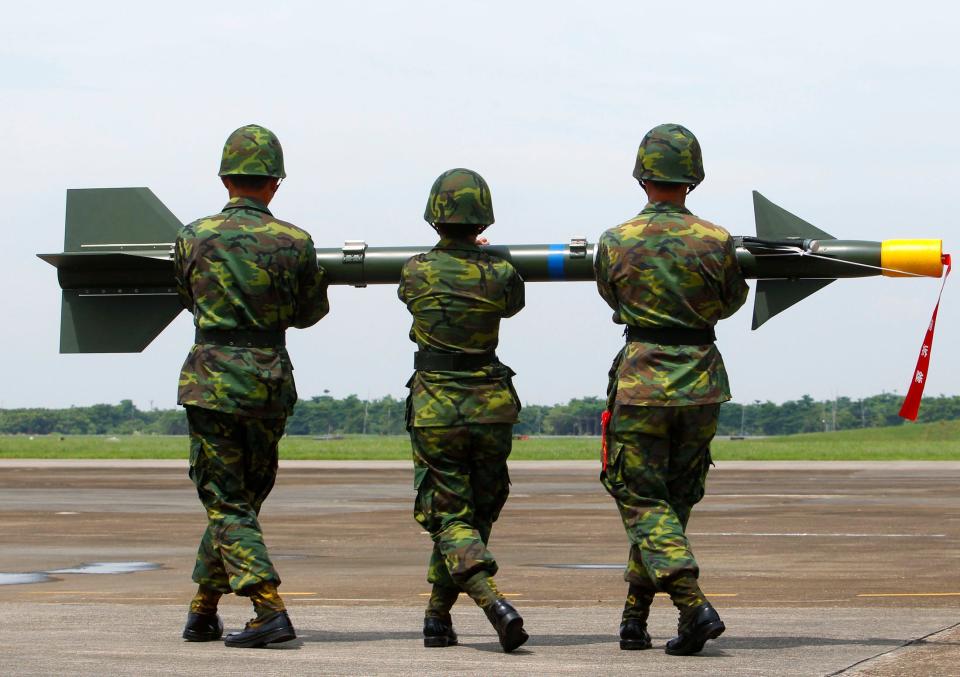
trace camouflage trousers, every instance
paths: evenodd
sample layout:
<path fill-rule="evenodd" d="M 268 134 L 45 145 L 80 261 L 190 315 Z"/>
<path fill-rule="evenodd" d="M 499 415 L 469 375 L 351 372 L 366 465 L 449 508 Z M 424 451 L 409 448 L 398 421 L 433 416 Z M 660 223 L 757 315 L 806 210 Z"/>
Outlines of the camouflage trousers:
<path fill-rule="evenodd" d="M 607 436 L 609 454 L 607 468 L 601 472 L 600 480 L 616 502 L 631 546 L 624 580 L 650 591 L 663 591 L 666 583 L 680 575 L 698 576 L 699 570 L 685 532 L 692 508 L 704 496 L 706 478 L 711 462 L 709 446 L 717 428 L 720 404 L 670 407 L 648 407 L 617 405 L 614 409 Z"/>
<path fill-rule="evenodd" d="M 512 445 L 512 423 L 480 424 L 445 427 L 414 427 L 410 429 L 414 466 L 414 485 L 417 491 L 414 509 L 414 518 L 430 534 L 434 544 L 428 568 L 427 582 L 448 587 L 458 587 L 473 575 L 484 570 L 494 576 L 498 567 L 493 555 L 487 548 L 493 526 L 508 497 L 510 484 L 507 463 Z"/>
<path fill-rule="evenodd" d="M 252 418 L 190 406 L 186 407 L 190 436 L 190 476 L 207 513 L 208 523 L 200 544 L 192 577 L 196 583 L 225 593 L 234 592 L 241 595 L 249 588 L 264 582 L 279 584 L 280 579 L 268 555 L 258 518 L 262 504 L 274 486 L 278 464 L 278 444 L 285 428 L 285 418 Z"/>

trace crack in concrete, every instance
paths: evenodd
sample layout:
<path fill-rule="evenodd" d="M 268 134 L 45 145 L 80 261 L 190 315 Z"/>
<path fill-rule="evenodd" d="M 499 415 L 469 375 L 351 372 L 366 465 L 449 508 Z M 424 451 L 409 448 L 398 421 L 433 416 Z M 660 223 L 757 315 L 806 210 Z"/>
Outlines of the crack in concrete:
<path fill-rule="evenodd" d="M 880 658 L 890 656 L 906 648 L 923 645 L 931 637 L 960 627 L 960 622 L 959 622 L 931 632 L 921 637 L 909 640 L 899 646 L 858 661 L 840 670 L 829 673 L 824 677 L 836 677 L 840 675 L 849 674 L 855 668 L 860 668 L 867 667 L 867 664 L 872 662 Z"/>

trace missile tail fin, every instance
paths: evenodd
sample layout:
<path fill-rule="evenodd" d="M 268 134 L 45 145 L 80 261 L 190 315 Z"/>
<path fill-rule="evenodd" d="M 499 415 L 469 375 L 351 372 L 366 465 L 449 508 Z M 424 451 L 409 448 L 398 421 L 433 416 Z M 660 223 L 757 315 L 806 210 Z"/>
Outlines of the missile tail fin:
<path fill-rule="evenodd" d="M 62 294 L 60 342 L 60 353 L 124 353 L 141 352 L 183 310 L 175 293 L 136 294 L 119 294 L 115 295 L 87 294 L 80 290 L 64 290 Z"/>
<path fill-rule="evenodd" d="M 37 255 L 57 268 L 62 291 L 60 353 L 90 353 L 141 352 L 182 310 L 174 286 L 172 259 L 170 253 L 181 223 L 148 188 L 68 189 L 67 194 L 64 253 Z"/>
<path fill-rule="evenodd" d="M 764 279 L 757 282 L 752 326 L 754 330 L 771 318 L 831 283 L 834 279 Z"/>
<path fill-rule="evenodd" d="M 144 245 L 168 245 L 173 243 L 182 224 L 152 192 L 148 187 L 125 188 L 67 189 L 64 252 L 114 251 Z"/>
<path fill-rule="evenodd" d="M 753 198 L 757 238 L 774 240 L 788 238 L 813 239 L 835 239 L 834 237 L 773 203 L 758 192 L 753 190 Z"/>

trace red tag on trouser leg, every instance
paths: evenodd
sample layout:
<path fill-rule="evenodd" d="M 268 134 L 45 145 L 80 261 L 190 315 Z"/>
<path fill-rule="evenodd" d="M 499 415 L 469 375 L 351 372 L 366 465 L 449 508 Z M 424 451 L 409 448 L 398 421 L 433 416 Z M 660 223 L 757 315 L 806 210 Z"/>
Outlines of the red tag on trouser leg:
<path fill-rule="evenodd" d="M 602 470 L 605 471 L 608 463 L 608 454 L 607 435 L 611 414 L 609 410 L 605 410 L 601 416 L 601 435 L 602 457 Z"/>
<path fill-rule="evenodd" d="M 899 413 L 900 417 L 913 421 L 917 418 L 923 392 L 928 376 L 934 335 L 940 300 L 946 280 L 951 270 L 951 255 L 944 255 L 943 262 L 947 268 L 935 308 L 921 347 L 919 356 L 911 383 Z"/>

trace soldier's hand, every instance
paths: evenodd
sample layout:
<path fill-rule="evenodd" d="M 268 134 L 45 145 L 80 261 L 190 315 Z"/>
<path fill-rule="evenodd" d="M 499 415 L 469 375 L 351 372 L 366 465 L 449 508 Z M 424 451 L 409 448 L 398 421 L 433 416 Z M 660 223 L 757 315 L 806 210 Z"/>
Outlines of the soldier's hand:
<path fill-rule="evenodd" d="M 487 245 L 489 244 L 489 240 L 485 237 L 479 236 L 476 237 L 475 243 L 478 245 Z"/>

